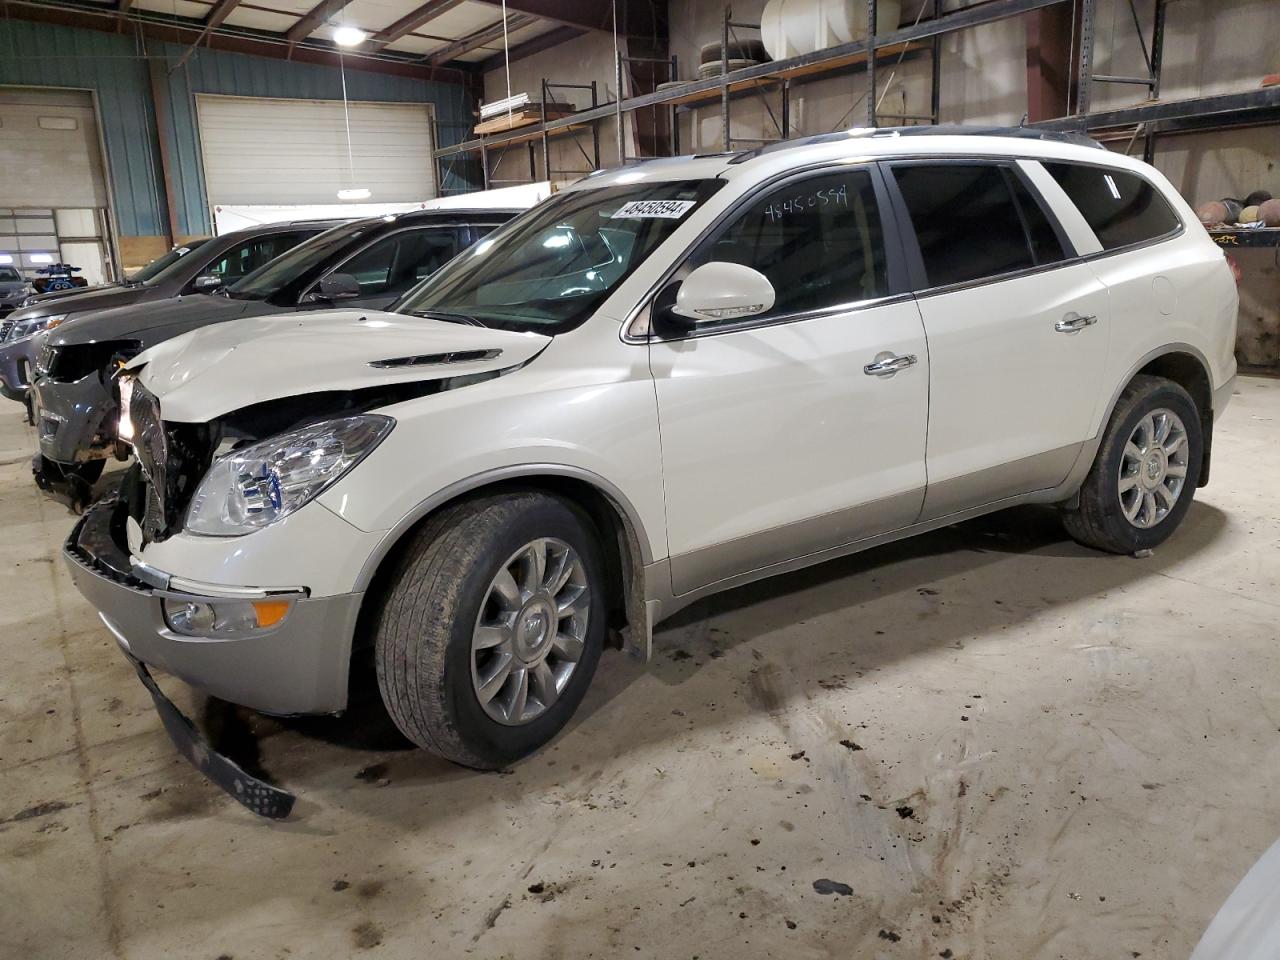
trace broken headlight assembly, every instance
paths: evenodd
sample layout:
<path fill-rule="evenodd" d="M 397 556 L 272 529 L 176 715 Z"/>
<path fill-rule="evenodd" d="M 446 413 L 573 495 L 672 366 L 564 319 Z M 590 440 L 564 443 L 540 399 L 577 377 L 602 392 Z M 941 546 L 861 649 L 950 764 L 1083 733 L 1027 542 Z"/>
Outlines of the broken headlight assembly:
<path fill-rule="evenodd" d="M 352 469 L 387 436 L 396 422 L 390 417 L 368 414 L 318 422 L 235 450 L 214 461 L 197 488 L 186 516 L 187 531 L 210 536 L 238 536 L 253 532 L 295 512 Z"/>

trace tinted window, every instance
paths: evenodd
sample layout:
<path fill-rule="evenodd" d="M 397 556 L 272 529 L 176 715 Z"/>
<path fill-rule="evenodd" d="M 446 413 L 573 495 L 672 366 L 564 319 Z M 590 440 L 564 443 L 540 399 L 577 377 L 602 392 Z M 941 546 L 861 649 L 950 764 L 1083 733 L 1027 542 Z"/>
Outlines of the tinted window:
<path fill-rule="evenodd" d="M 850 170 L 797 181 L 764 196 L 739 215 L 691 260 L 690 267 L 709 262 L 735 262 L 761 271 L 773 284 L 776 295 L 775 305 L 763 318 L 785 316 L 879 297 L 888 294 L 883 234 L 871 176 L 865 171 Z"/>
<path fill-rule="evenodd" d="M 353 275 L 360 285 L 362 296 L 375 296 L 401 293 L 425 277 L 433 273 L 456 255 L 460 247 L 458 232 L 455 228 L 437 228 L 397 233 L 384 238 L 339 266 L 335 271 Z"/>
<path fill-rule="evenodd" d="M 1097 236 L 1104 249 L 1109 250 L 1158 238 L 1177 229 L 1181 223 L 1169 204 L 1151 184 L 1137 175 L 1113 169 L 1065 163 L 1042 163 L 1045 168 L 1073 201 Z"/>
<path fill-rule="evenodd" d="M 899 165 L 893 170 L 906 204 L 919 244 L 929 287 L 979 280 L 1031 267 L 1035 264 L 1015 199 L 1000 166 L 975 164 Z"/>
<path fill-rule="evenodd" d="M 21 280 L 21 276 L 15 268 L 6 266 L 0 268 L 0 281 L 12 282 Z"/>
<path fill-rule="evenodd" d="M 203 273 L 219 276 L 228 284 L 235 282 L 284 253 L 312 234 L 308 233 L 289 233 L 260 238 L 243 243 L 227 251 L 224 255 L 207 266 Z"/>
<path fill-rule="evenodd" d="M 381 218 L 361 220 L 336 227 L 310 238 L 228 288 L 229 297 L 240 299 L 266 299 L 285 296 L 293 284 L 310 271 L 319 268 L 330 258 L 341 254 L 343 250 L 355 246 L 360 237 L 375 232 L 384 227 L 385 221 Z"/>
<path fill-rule="evenodd" d="M 570 329 L 586 320 L 633 270 L 707 198 L 723 185 L 723 181 L 705 180 L 625 184 L 566 191 L 534 207 L 499 232 L 478 243 L 399 304 L 399 312 L 427 315 L 459 314 L 487 326 L 552 334 Z"/>
<path fill-rule="evenodd" d="M 126 278 L 129 283 L 147 284 L 159 278 L 161 274 L 178 262 L 189 253 L 208 241 L 210 238 L 198 238 L 176 247 Z"/>
<path fill-rule="evenodd" d="M 1013 171 L 1006 168 L 1005 174 L 1014 192 L 1024 219 L 1027 233 L 1037 266 L 1061 261 L 1066 257 L 1061 240 L 1039 201 Z"/>

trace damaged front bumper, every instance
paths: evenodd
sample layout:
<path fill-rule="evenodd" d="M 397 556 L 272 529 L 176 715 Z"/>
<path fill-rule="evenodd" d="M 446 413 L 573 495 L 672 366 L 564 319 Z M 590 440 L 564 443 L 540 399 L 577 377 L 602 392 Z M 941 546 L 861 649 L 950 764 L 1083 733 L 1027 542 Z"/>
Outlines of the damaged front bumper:
<path fill-rule="evenodd" d="M 117 404 L 98 374 L 94 373 L 75 382 L 38 380 L 30 388 L 40 453 L 48 460 L 65 465 L 110 457 L 114 451 L 118 412 Z"/>
<path fill-rule="evenodd" d="M 34 356 L 32 352 L 32 342 L 35 338 L 30 337 L 17 341 L 11 341 L 0 345 L 0 396 L 19 402 L 25 402 L 30 388 L 34 363 Z"/>
<path fill-rule="evenodd" d="M 251 809 L 271 791 L 225 758 L 216 756 L 149 678 L 147 665 L 169 673 L 214 696 L 270 714 L 282 715 L 338 713 L 346 708 L 351 645 L 362 594 L 314 598 L 299 590 L 285 592 L 195 583 L 153 569 L 131 557 L 125 544 L 126 510 L 121 502 L 111 497 L 92 507 L 75 526 L 62 551 L 74 583 L 98 613 L 149 688 L 172 739 L 199 769 Z M 288 613 L 277 625 L 253 635 L 215 639 L 179 635 L 166 619 L 165 602 L 211 604 L 286 596 L 292 604 Z"/>

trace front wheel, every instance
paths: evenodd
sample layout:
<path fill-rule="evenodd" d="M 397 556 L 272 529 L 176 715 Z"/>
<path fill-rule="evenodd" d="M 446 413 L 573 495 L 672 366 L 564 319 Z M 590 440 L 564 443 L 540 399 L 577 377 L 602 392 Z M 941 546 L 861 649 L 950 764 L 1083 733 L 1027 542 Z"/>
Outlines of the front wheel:
<path fill-rule="evenodd" d="M 589 520 L 570 503 L 533 491 L 489 496 L 451 507 L 427 521 L 409 545 L 394 572 L 378 618 L 375 638 L 377 675 L 383 700 L 399 729 L 421 747 L 466 766 L 493 770 L 523 757 L 549 741 L 569 720 L 589 685 L 603 646 L 606 611 L 602 556 Z"/>
<path fill-rule="evenodd" d="M 1082 489 L 1078 508 L 1064 511 L 1063 518 L 1068 533 L 1080 543 L 1113 553 L 1131 553 L 1157 546 L 1173 534 L 1189 507 L 1200 476 L 1203 452 L 1203 434 L 1200 416 L 1192 397 L 1177 383 L 1157 377 L 1139 374 L 1122 393 Z"/>

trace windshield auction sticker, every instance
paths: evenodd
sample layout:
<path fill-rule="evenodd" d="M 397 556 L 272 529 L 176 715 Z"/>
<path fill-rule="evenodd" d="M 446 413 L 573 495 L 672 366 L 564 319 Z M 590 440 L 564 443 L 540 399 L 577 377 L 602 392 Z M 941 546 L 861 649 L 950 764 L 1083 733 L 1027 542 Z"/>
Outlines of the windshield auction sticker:
<path fill-rule="evenodd" d="M 646 201 L 632 201 L 625 204 L 611 215 L 611 219 L 625 218 L 648 219 L 679 219 L 695 205 L 696 201 L 690 200 L 648 200 Z"/>

